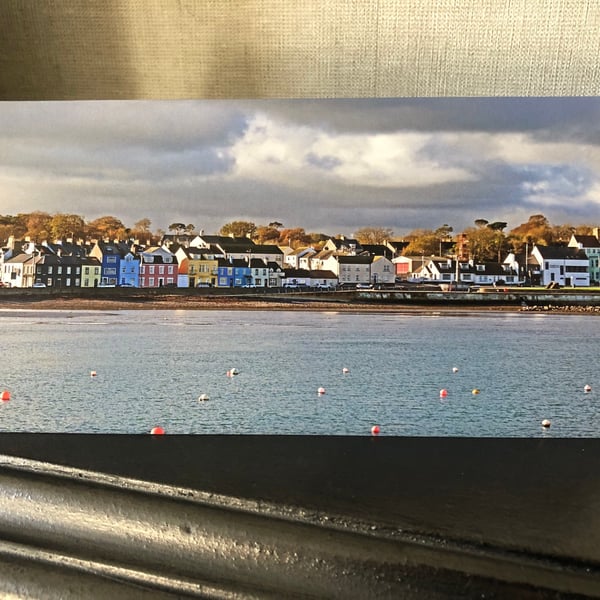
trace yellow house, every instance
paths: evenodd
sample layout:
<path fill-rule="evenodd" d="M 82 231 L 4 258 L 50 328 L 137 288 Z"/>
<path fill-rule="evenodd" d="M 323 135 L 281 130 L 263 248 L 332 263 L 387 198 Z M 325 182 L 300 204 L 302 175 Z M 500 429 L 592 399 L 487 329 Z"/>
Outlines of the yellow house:
<path fill-rule="evenodd" d="M 208 286 L 217 287 L 218 259 L 214 252 L 206 248 L 186 247 L 180 247 L 175 254 L 179 267 L 179 287 L 201 287 Z"/>
<path fill-rule="evenodd" d="M 98 286 L 101 281 L 101 263 L 97 258 L 91 257 L 81 259 L 81 266 L 80 287 L 85 288 L 93 288 Z"/>

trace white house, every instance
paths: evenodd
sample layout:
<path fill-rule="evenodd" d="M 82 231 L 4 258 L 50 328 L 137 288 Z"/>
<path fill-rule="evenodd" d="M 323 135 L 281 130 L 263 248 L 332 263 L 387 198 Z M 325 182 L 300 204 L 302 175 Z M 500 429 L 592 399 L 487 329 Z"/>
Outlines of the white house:
<path fill-rule="evenodd" d="M 588 268 L 590 284 L 597 285 L 600 281 L 600 242 L 595 235 L 579 235 L 573 234 L 569 242 L 568 247 L 577 248 L 583 250 L 588 258 L 589 263 Z"/>
<path fill-rule="evenodd" d="M 281 287 L 285 274 L 284 270 L 277 262 L 271 261 L 266 261 L 260 258 L 252 258 L 249 263 L 251 280 L 251 285 L 258 287 L 268 287 L 270 288 Z"/>
<path fill-rule="evenodd" d="M 305 247 L 303 248 L 297 249 L 284 255 L 284 260 L 286 264 L 293 268 L 310 269 L 310 258 L 316 254 L 316 250 L 311 247 Z"/>
<path fill-rule="evenodd" d="M 391 260 L 383 256 L 376 256 L 372 258 L 371 269 L 371 281 L 375 284 L 395 284 L 395 266 Z"/>
<path fill-rule="evenodd" d="M 588 269 L 589 265 L 589 260 L 585 252 L 581 249 L 572 247 L 548 246 L 541 246 L 535 245 L 532 251 L 532 255 L 538 262 L 540 266 L 540 284 L 545 286 L 555 282 L 562 286 L 581 286 L 585 287 L 590 285 L 590 278 Z"/>
<path fill-rule="evenodd" d="M 2 283 L 7 286 L 14 287 L 32 287 L 34 280 L 34 261 L 38 260 L 34 255 L 21 252 L 5 261 L 2 267 Z"/>
<path fill-rule="evenodd" d="M 452 259 L 442 259 L 434 258 L 425 264 L 416 274 L 424 279 L 444 283 L 457 283 L 461 285 L 477 285 L 514 284 L 518 283 L 518 275 L 511 265 L 491 262 L 459 261 Z"/>

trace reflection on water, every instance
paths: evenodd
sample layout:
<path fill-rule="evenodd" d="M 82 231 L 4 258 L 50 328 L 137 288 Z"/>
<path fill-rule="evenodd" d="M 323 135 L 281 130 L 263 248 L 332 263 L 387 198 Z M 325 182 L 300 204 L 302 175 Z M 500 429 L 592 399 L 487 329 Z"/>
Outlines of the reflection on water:
<path fill-rule="evenodd" d="M 597 437 L 600 423 L 596 399 L 600 390 L 595 367 L 595 351 L 600 321 L 595 316 L 513 313 L 424 314 L 251 311 L 50 311 L 0 310 L 3 361 L 0 367 L 0 388 L 11 391 L 11 401 L 0 403 L 0 427 L 3 431 L 145 433 L 159 423 L 170 433 L 369 435 L 372 425 L 379 424 L 382 435 L 439 436 Z M 550 430 L 540 427 L 544 417 L 553 421 Z M 234 367 L 239 373 L 229 378 L 226 373 Z M 439 397 L 441 388 L 448 390 L 447 397 Z M 210 401 L 197 400 L 204 393 Z M 593 389 L 584 394 L 586 383 Z"/>

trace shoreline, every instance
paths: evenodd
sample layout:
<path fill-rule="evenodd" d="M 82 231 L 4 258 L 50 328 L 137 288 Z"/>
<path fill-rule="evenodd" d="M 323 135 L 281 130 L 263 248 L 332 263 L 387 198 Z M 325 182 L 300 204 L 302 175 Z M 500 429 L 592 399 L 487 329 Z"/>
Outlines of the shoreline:
<path fill-rule="evenodd" d="M 363 312 L 467 312 L 520 312 L 520 307 L 512 305 L 492 305 L 484 306 L 460 305 L 452 303 L 438 304 L 379 303 L 381 304 L 321 301 L 315 300 L 286 300 L 286 301 L 231 298 L 222 296 L 218 297 L 174 297 L 167 297 L 144 300 L 137 299 L 77 298 L 56 297 L 52 298 L 13 298 L 0 301 L 0 309 L 31 310 L 113 311 L 128 310 L 237 310 L 248 311 L 253 310 Z"/>
<path fill-rule="evenodd" d="M 239 296 L 215 295 L 186 295 L 174 294 L 154 295 L 145 297 L 135 296 L 83 297 L 79 295 L 43 295 L 17 295 L 0 298 L 0 310 L 50 310 L 73 311 L 173 310 L 208 311 L 216 310 L 227 311 L 260 311 L 323 312 L 371 313 L 445 314 L 488 313 L 516 313 L 577 314 L 600 315 L 600 304 L 554 304 L 542 302 L 534 305 L 518 305 L 513 302 L 466 302 L 449 300 L 442 302 L 401 301 L 397 302 L 367 302 L 340 300 L 321 300 L 316 298 Z"/>

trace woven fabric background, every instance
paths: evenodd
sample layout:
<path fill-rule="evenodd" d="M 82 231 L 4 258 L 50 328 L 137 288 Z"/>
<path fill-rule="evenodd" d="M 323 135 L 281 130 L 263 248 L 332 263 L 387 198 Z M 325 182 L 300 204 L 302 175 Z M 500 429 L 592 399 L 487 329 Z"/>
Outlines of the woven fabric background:
<path fill-rule="evenodd" d="M 600 92 L 600 2 L 593 0 L 156 0 L 2 0 L 0 7 L 0 99 L 175 98 L 374 97 L 405 96 L 596 95 Z"/>

